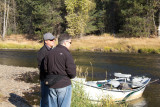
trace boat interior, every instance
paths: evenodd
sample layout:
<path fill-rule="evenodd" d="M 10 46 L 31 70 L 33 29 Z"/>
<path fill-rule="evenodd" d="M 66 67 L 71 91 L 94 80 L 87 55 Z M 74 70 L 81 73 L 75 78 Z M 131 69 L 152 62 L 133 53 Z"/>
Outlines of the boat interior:
<path fill-rule="evenodd" d="M 96 81 L 89 81 L 85 84 L 92 86 L 93 87 L 97 87 L 105 89 L 109 89 L 124 90 L 128 90 L 137 89 L 145 85 L 146 85 L 146 80 L 147 82 L 149 78 L 147 77 L 143 77 L 145 76 L 139 77 L 137 76 L 133 77 L 129 74 L 114 73 L 116 74 L 114 74 L 115 78 L 115 79 L 106 80 Z"/>

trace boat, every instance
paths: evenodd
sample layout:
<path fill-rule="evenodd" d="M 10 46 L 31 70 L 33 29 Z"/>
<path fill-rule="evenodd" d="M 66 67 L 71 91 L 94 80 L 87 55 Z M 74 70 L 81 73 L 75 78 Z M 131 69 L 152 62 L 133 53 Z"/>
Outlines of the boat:
<path fill-rule="evenodd" d="M 108 80 L 90 81 L 86 81 L 86 79 L 84 78 L 76 78 L 72 79 L 73 83 L 76 82 L 76 83 L 80 83 L 80 85 L 83 85 L 83 89 L 86 94 L 87 94 L 89 99 L 93 101 L 100 101 L 102 99 L 110 98 L 109 99 L 116 102 L 129 101 L 140 98 L 142 95 L 147 85 L 150 81 L 152 79 L 144 76 L 131 76 L 131 74 L 114 73 L 115 78 L 113 79 Z"/>

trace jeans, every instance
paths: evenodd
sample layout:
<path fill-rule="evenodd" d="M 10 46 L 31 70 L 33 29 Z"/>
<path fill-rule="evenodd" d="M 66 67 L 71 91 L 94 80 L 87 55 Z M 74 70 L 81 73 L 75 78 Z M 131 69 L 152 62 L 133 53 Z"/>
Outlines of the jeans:
<path fill-rule="evenodd" d="M 68 86 L 61 88 L 54 88 L 56 89 L 52 88 L 49 88 L 49 107 L 70 107 L 71 103 L 72 88 L 70 84 L 69 86 Z"/>
<path fill-rule="evenodd" d="M 49 91 L 49 87 L 45 85 L 44 81 L 41 81 L 41 96 L 40 107 L 48 107 L 48 97 L 49 99 L 48 95 Z"/>

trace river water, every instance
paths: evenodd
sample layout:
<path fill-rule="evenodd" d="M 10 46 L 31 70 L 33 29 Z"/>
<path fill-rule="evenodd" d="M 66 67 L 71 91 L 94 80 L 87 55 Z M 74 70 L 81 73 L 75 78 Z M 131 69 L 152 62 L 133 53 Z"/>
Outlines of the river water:
<path fill-rule="evenodd" d="M 93 78 L 93 80 L 98 80 L 105 79 L 106 77 L 106 71 L 107 73 L 107 78 L 109 79 L 113 77 L 113 73 L 118 72 L 130 74 L 135 75 L 133 76 L 140 75 L 144 75 L 151 78 L 152 80 L 159 79 L 160 77 L 160 55 L 156 54 L 123 54 L 117 53 L 119 54 L 107 53 L 102 53 L 82 52 L 77 52 L 73 51 L 72 54 L 75 60 L 76 64 L 77 65 L 81 66 L 85 71 L 87 68 L 89 73 L 87 79 L 90 80 Z M 5 65 L 21 66 L 30 67 L 37 67 L 37 63 L 36 59 L 37 51 L 33 50 L 0 50 L 0 64 Z M 136 100 L 129 102 L 129 107 L 159 107 L 160 97 L 160 83 L 159 81 L 148 85 L 145 90 L 142 97 Z M 92 76 L 92 72 L 93 70 L 93 74 Z"/>

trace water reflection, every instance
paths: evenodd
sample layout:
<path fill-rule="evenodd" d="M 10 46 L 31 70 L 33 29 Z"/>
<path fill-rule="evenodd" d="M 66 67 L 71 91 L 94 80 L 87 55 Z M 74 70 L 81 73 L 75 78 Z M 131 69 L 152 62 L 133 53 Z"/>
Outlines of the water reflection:
<path fill-rule="evenodd" d="M 157 78 L 160 77 L 160 66 L 159 68 L 160 60 L 160 55 L 156 55 L 134 54 L 116 54 L 98 53 L 82 53 L 80 52 L 78 53 L 75 52 L 73 53 L 76 60 L 76 63 L 83 66 L 83 67 L 87 67 L 89 68 L 89 72 L 91 72 L 91 67 L 90 63 L 91 61 L 93 66 L 94 72 L 94 79 L 103 79 L 107 76 L 105 76 L 107 70 L 108 78 L 110 78 L 114 72 L 129 73 L 130 73 L 135 76 L 136 75 L 145 75 L 153 78 Z M 91 76 L 90 74 L 89 77 Z"/>
<path fill-rule="evenodd" d="M 7 65 L 19 66 L 32 67 L 37 67 L 36 55 L 36 51 L 32 50 L 0 50 L 0 64 Z"/>
<path fill-rule="evenodd" d="M 128 102 L 128 104 L 129 102 L 128 107 L 147 107 L 147 103 L 145 98 L 143 97 L 136 99 L 132 101 Z"/>

